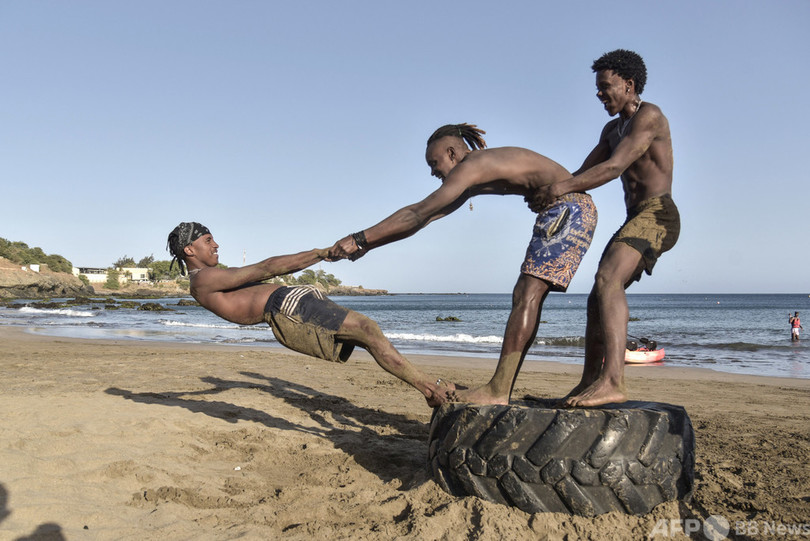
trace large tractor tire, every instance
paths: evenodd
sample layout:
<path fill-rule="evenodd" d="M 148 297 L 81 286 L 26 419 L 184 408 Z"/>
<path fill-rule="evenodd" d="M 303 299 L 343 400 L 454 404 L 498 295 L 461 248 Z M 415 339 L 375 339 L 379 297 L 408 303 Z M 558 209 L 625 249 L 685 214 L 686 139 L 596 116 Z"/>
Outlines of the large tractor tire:
<path fill-rule="evenodd" d="M 690 419 L 682 407 L 662 403 L 630 402 L 593 408 L 557 409 L 550 407 L 550 401 L 530 401 L 506 406 L 492 405 L 446 404 L 435 410 L 431 424 L 429 443 L 429 463 L 434 479 L 448 493 L 459 496 L 473 495 L 489 501 L 515 506 L 528 513 L 553 512 L 590 516 L 615 511 L 637 515 L 646 514 L 660 503 L 677 499 L 687 501 L 691 498 L 694 484 L 694 435 Z"/>

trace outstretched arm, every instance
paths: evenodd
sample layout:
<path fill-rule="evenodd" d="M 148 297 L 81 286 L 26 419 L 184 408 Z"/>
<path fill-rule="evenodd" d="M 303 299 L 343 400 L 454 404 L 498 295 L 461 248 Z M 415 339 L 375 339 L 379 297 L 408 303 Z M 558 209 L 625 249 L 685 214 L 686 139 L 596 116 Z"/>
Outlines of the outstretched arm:
<path fill-rule="evenodd" d="M 354 235 L 349 235 L 336 242 L 329 250 L 329 258 L 334 260 L 348 258 L 356 259 L 370 249 L 409 237 L 432 222 L 455 211 L 468 199 L 467 189 L 471 184 L 461 174 L 447 179 L 440 188 L 420 202 L 402 208 L 377 224 Z M 460 164 L 456 169 L 462 168 Z"/>
<path fill-rule="evenodd" d="M 314 249 L 294 254 L 275 256 L 254 264 L 242 267 L 227 268 L 209 267 L 205 268 L 196 276 L 193 284 L 195 291 L 202 294 L 235 289 L 250 283 L 259 282 L 274 277 L 299 271 L 327 258 L 328 249 Z"/>

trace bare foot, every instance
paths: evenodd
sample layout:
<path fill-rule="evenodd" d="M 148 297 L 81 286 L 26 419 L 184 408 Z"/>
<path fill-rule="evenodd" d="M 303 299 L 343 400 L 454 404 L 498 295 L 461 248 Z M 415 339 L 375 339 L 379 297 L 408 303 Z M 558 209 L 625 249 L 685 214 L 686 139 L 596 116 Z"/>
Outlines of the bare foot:
<path fill-rule="evenodd" d="M 454 401 L 463 403 L 486 404 L 490 404 L 509 405 L 509 397 L 497 395 L 486 385 L 473 389 L 460 391 L 454 393 Z"/>
<path fill-rule="evenodd" d="M 604 378 L 599 378 L 592 384 L 578 394 L 570 397 L 565 401 L 565 406 L 570 407 L 590 407 L 613 403 L 621 403 L 627 400 L 627 395 L 623 380 L 617 384 Z"/>
<path fill-rule="evenodd" d="M 582 381 L 570 391 L 563 397 L 558 400 L 554 405 L 554 408 L 569 407 L 568 401 L 572 398 L 577 396 L 588 388 L 589 384 L 583 381 Z"/>

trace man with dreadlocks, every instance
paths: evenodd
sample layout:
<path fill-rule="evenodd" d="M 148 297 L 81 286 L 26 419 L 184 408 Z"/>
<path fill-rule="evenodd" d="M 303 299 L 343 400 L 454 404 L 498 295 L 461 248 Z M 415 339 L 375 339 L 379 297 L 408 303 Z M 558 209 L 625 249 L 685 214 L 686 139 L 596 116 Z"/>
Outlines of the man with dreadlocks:
<path fill-rule="evenodd" d="M 167 248 L 173 256 L 172 265 L 176 259 L 182 274 L 188 268 L 192 296 L 204 307 L 224 319 L 242 325 L 251 325 L 267 322 L 281 344 L 296 351 L 330 361 L 346 362 L 356 345 L 366 349 L 383 369 L 410 384 L 424 395 L 428 404 L 435 407 L 446 401 L 448 392 L 454 389 L 453 384 L 439 380 L 434 381 L 411 364 L 398 352 L 384 335 L 377 324 L 362 314 L 345 308 L 324 297 L 320 291 L 311 285 L 294 287 L 262 282 L 273 277 L 299 271 L 327 258 L 328 251 L 315 249 L 294 254 L 271 257 L 258 263 L 238 268 L 218 268 L 218 246 L 208 228 L 196 222 L 181 222 L 169 235 Z"/>
<path fill-rule="evenodd" d="M 619 115 L 604 126 L 598 143 L 573 176 L 541 188 L 530 205 L 535 210 L 543 208 L 565 194 L 593 189 L 621 176 L 628 218 L 608 244 L 602 256 L 591 293 L 588 300 L 585 361 L 581 381 L 566 397 L 565 404 L 569 406 L 592 406 L 625 401 L 627 397 L 624 379 L 624 361 L 629 313 L 625 290 L 634 281 L 641 280 L 642 270 L 650 275 L 659 256 L 673 247 L 679 237 L 680 221 L 678 210 L 671 197 L 673 174 L 673 153 L 668 121 L 658 106 L 640 99 L 646 80 L 646 67 L 641 57 L 634 52 L 620 49 L 605 54 L 593 63 L 592 69 L 596 74 L 597 96 L 610 116 Z"/>
<path fill-rule="evenodd" d="M 540 187 L 568 178 L 570 174 L 564 167 L 544 156 L 525 148 L 507 147 L 487 149 L 482 136 L 485 132 L 473 124 L 444 125 L 433 133 L 427 143 L 426 160 L 432 174 L 441 180 L 442 185 L 422 201 L 400 209 L 377 225 L 341 239 L 330 250 L 330 258 L 359 258 L 373 248 L 411 236 L 430 223 L 455 211 L 471 197 L 479 194 L 518 195 L 529 200 Z M 519 370 L 537 332 L 543 302 L 550 290 L 561 291 L 566 290 L 591 242 L 597 219 L 596 210 L 589 195 L 582 193 L 571 193 L 561 198 L 538 215 L 520 275 L 514 288 L 512 310 L 507 323 L 500 357 L 495 373 L 487 384 L 471 390 L 448 392 L 448 396 L 457 401 L 508 404 Z"/>

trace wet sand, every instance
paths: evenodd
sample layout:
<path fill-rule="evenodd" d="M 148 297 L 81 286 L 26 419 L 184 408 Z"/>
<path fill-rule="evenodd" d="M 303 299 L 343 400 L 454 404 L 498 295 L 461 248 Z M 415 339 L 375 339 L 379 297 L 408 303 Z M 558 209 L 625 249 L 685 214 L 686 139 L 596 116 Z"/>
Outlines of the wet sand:
<path fill-rule="evenodd" d="M 684 538 L 676 521 L 719 516 L 750 533 L 772 527 L 796 528 L 810 521 L 810 380 L 731 375 L 702 369 L 628 366 L 626 376 L 632 399 L 676 403 L 686 407 L 696 431 L 696 489 L 692 503 L 668 502 L 641 517 L 612 513 L 592 518 L 530 513 L 471 497 L 459 498 L 446 494 L 430 478 L 426 468 L 428 427 L 431 412 L 419 393 L 380 369 L 366 353 L 359 350 L 346 365 L 337 365 L 278 349 L 125 341 L 79 340 L 32 335 L 19 328 L 0 327 L 0 420 L 0 540 L 34 536 L 46 539 L 481 539 L 601 539 Z M 562 396 L 578 382 L 579 367 L 554 363 L 526 362 L 514 395 Z M 411 355 L 427 374 L 470 385 L 487 381 L 497 360 Z"/>

